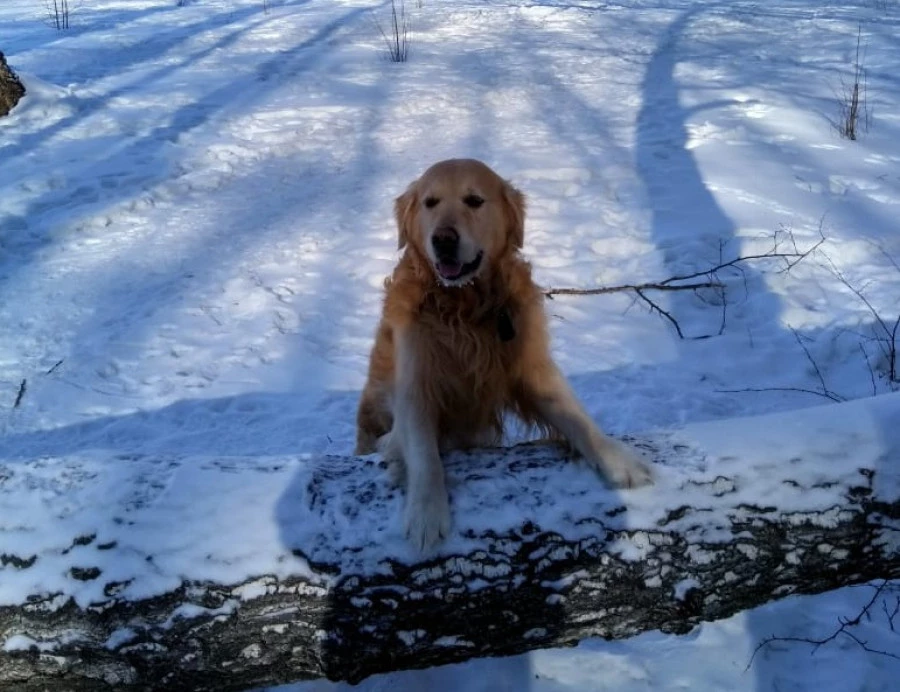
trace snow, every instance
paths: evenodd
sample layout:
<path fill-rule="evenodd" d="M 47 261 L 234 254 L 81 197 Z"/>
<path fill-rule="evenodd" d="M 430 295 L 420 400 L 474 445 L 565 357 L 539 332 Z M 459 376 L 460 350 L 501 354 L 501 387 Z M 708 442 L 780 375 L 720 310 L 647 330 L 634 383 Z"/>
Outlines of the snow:
<path fill-rule="evenodd" d="M 0 499 L 0 554 L 28 565 L 7 567 L 0 585 L 0 605 L 23 603 L 32 593 L 71 596 L 82 607 L 107 602 L 112 590 L 117 598 L 146 598 L 170 591 L 186 580 L 237 584 L 259 575 L 304 576 L 310 583 L 303 588 L 322 595 L 333 581 L 329 574 L 391 574 L 393 562 L 414 563 L 419 556 L 401 533 L 402 496 L 375 460 L 310 455 L 224 456 L 129 454 L 92 450 L 3 463 Z M 472 585 L 487 584 L 511 571 L 506 561 L 478 562 L 479 537 L 491 531 L 501 536 L 520 530 L 525 518 L 572 541 L 594 537 L 598 516 L 606 529 L 617 533 L 605 547 L 621 559 L 640 561 L 656 548 L 661 524 L 699 544 L 739 540 L 728 527 L 743 520 L 740 508 L 766 503 L 791 509 L 795 521 L 829 525 L 846 519 L 845 500 L 849 489 L 866 483 L 859 469 L 876 469 L 900 452 L 900 436 L 891 422 L 900 419 L 900 393 L 764 416 L 691 424 L 675 432 L 638 437 L 634 442 L 656 461 L 656 485 L 627 491 L 610 491 L 584 464 L 528 464 L 529 455 L 547 454 L 541 445 L 522 450 L 513 465 L 498 451 L 447 455 L 446 464 L 456 528 L 436 553 L 455 558 L 452 568 Z M 239 603 L 232 599 L 215 611 L 187 605 L 171 618 L 232 613 Z M 254 579 L 237 591 L 241 600 L 268 593 L 267 579 Z M 877 489 L 889 497 L 899 493 L 896 474 L 875 474 Z M 419 568 L 407 578 L 412 586 L 430 583 L 443 565 Z M 551 552 L 570 549 L 550 546 L 529 556 L 538 566 L 564 557 Z M 701 565 L 710 557 L 694 544 L 691 557 Z M 702 509 L 703 521 L 685 507 Z"/>
<path fill-rule="evenodd" d="M 74 7 L 68 32 L 48 28 L 42 2 L 5 0 L 0 7 L 0 47 L 29 90 L 0 131 L 0 554 L 41 557 L 28 569 L 0 566 L 0 603 L 37 592 L 69 594 L 82 604 L 104 599 L 103 584 L 121 580 L 120 596 L 139 597 L 170 589 L 187 577 L 238 580 L 263 564 L 274 575 L 313 573 L 290 549 L 311 539 L 302 530 L 304 482 L 323 475 L 322 459 L 351 452 L 355 409 L 379 308 L 381 282 L 397 258 L 390 202 L 428 164 L 448 156 L 481 157 L 524 190 L 530 201 L 525 250 L 542 285 L 585 287 L 654 280 L 699 270 L 729 257 L 768 250 L 774 231 L 789 231 L 802 249 L 827 236 L 821 253 L 782 273 L 774 262 L 730 274 L 725 329 L 716 296 L 653 295 L 692 338 L 680 341 L 668 324 L 625 295 L 557 297 L 549 304 L 555 356 L 592 415 L 613 433 L 708 450 L 661 466 L 658 486 L 620 494 L 636 527 L 677 498 L 691 505 L 684 479 L 735 479 L 734 493 L 820 510 L 834 504 L 835 489 L 793 494 L 768 482 L 767 465 L 813 456 L 834 469 L 848 460 L 878 468 L 898 444 L 898 406 L 889 381 L 880 325 L 900 313 L 900 91 L 896 77 L 900 8 L 891 2 L 661 0 L 409 2 L 413 25 L 410 63 L 389 64 L 371 18 L 386 8 L 374 0 L 100 0 Z M 749 659 L 766 635 L 824 637 L 870 598 L 869 586 L 773 603 L 678 637 L 649 633 L 625 642 L 587 641 L 580 647 L 371 678 L 363 690 L 646 690 L 893 689 L 900 665 L 842 637 L 814 652 L 799 644 L 771 645 Z M 511 526 L 530 510 L 520 477 L 501 488 L 452 488 L 457 532 L 444 550 L 465 547 L 462 529 Z M 360 528 L 343 509 L 332 514 L 331 535 L 408 558 L 397 520 L 402 501 L 371 460 L 360 464 L 359 481 L 384 502 L 384 523 Z M 871 128 L 854 143 L 834 131 L 837 94 L 849 78 L 858 29 L 863 38 Z M 613 495 L 575 466 L 560 472 L 538 494 L 607 503 Z M 896 636 L 875 616 L 859 632 L 873 646 L 898 651 Z M 849 408 L 810 408 L 827 397 L 856 400 Z M 509 492 L 522 498 L 514 507 L 482 502 Z M 72 580 L 70 570 L 96 568 L 103 579 Z M 566 522 L 564 501 L 541 524 Z M 299 691 L 343 689 L 317 681 L 294 687 Z M 25 635 L 11 635 L 3 648 L 30 647 Z M 386 569 L 364 550 L 357 566 Z M 760 431 L 752 448 L 742 444 L 748 425 Z M 245 587 L 245 599 L 265 592 L 262 580 Z M 864 292 L 871 310 L 833 272 Z M 218 561 L 191 561 L 200 546 Z M 450 460 L 450 482 L 463 472 Z M 123 630 L 108 645 L 129 641 Z"/>

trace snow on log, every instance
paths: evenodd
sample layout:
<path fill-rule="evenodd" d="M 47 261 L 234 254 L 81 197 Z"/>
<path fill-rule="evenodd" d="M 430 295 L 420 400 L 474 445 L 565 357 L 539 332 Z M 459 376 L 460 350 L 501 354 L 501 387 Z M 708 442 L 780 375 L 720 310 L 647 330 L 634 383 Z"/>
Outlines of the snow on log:
<path fill-rule="evenodd" d="M 878 578 L 900 578 L 900 393 L 861 401 L 763 417 L 702 424 L 632 440 L 654 459 L 659 481 L 651 488 L 611 492 L 587 469 L 565 460 L 554 447 L 537 444 L 451 456 L 447 463 L 455 524 L 454 535 L 431 557 L 415 556 L 400 535 L 401 496 L 374 459 L 311 456 L 214 458 L 144 456 L 115 450 L 83 449 L 50 458 L 22 458 L 0 453 L 0 688 L 22 690 L 178 689 L 233 690 L 320 676 L 357 681 L 370 674 L 574 643 L 585 637 L 625 638 L 651 629 L 674 633 L 795 593 L 814 593 Z"/>

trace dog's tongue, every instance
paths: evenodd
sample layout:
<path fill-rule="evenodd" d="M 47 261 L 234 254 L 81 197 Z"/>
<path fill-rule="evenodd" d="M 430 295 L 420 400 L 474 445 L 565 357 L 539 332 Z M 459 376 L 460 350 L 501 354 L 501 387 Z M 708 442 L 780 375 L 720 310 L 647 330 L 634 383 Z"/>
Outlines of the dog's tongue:
<path fill-rule="evenodd" d="M 458 277 L 462 270 L 462 264 L 457 262 L 453 263 L 445 262 L 439 262 L 437 265 L 438 270 L 442 277 L 446 279 L 453 279 Z"/>

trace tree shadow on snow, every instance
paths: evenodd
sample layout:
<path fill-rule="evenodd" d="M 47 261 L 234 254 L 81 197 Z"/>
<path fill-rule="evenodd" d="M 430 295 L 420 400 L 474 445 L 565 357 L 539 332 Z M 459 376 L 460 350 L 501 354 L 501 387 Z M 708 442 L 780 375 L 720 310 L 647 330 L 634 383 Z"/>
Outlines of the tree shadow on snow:
<path fill-rule="evenodd" d="M 157 84 L 163 91 L 180 70 L 218 51 L 227 50 L 244 34 L 275 19 L 265 16 L 263 3 L 236 11 L 222 12 L 188 27 L 166 32 L 136 49 L 132 46 L 107 49 L 113 52 L 98 62 L 96 54 L 91 57 L 92 70 L 97 64 L 116 70 L 153 61 L 200 33 L 234 25 L 235 29 L 198 50 L 161 65 L 149 73 L 137 71 L 135 78 L 99 95 L 80 98 L 75 95 L 71 114 L 34 132 L 22 134 L 0 150 L 9 165 L 7 170 L 22 170 L 18 160 L 55 139 L 54 158 L 59 162 L 67 185 L 49 185 L 45 191 L 31 198 L 25 211 L 3 221 L 9 232 L 0 240 L 13 260 L 0 261 L 0 289 L 15 286 L 20 275 L 28 270 L 41 251 L 58 241 L 57 226 L 75 227 L 79 219 L 126 201 L 145 198 L 153 186 L 172 178 L 178 157 L 171 155 L 180 138 L 203 127 L 221 112 L 246 112 L 286 80 L 297 80 L 323 57 L 324 51 L 311 50 L 332 38 L 342 27 L 364 16 L 368 8 L 352 8 L 285 51 L 260 62 L 252 75 L 242 75 L 177 108 L 166 121 L 127 139 L 124 147 L 119 137 L 99 138 L 93 142 L 88 156 L 82 138 L 66 139 L 65 132 L 104 110 L 112 99 L 128 98 L 133 91 Z M 7 186 L 17 185 L 21 172 L 6 181 Z"/>
<path fill-rule="evenodd" d="M 726 6 L 714 6 L 685 10 L 671 22 L 649 60 L 642 87 L 643 97 L 637 125 L 637 168 L 644 185 L 652 212 L 651 233 L 671 275 L 687 273 L 715 264 L 717 259 L 709 250 L 723 241 L 734 253 L 740 250 L 740 240 L 734 223 L 722 209 L 708 187 L 688 143 L 687 122 L 701 110 L 718 107 L 728 103 L 711 101 L 692 108 L 682 107 L 679 97 L 679 81 L 675 73 L 682 52 L 691 45 L 687 34 L 692 22 L 704 12 Z M 742 277 L 746 294 L 730 315 L 727 329 L 733 329 L 731 319 L 739 326 L 763 325 L 766 332 L 785 343 L 790 343 L 791 337 L 782 320 L 783 307 L 780 298 L 768 289 L 763 275 L 747 267 Z M 715 322 L 717 310 L 688 292 L 673 294 L 664 307 L 690 325 L 702 325 L 697 334 L 685 334 L 688 339 L 677 342 L 683 356 L 698 347 L 689 337 L 715 335 L 720 331 Z M 757 656 L 751 667 L 757 689 L 763 692 L 776 688 L 791 676 L 777 657 Z M 749 655 L 757 644 L 771 635 L 772 618 L 760 608 L 745 613 L 748 644 L 747 660 L 736 660 L 737 665 L 749 663 Z M 691 388 L 684 388 L 684 407 L 690 407 Z M 827 403 L 825 399 L 808 396 L 805 404 Z M 801 338 L 816 338 L 816 334 L 802 334 Z"/>
<path fill-rule="evenodd" d="M 691 23 L 704 10 L 697 8 L 681 12 L 669 25 L 651 56 L 646 68 L 642 89 L 643 97 L 637 123 L 636 162 L 652 210 L 651 233 L 657 247 L 663 255 L 665 266 L 674 275 L 697 271 L 696 257 L 701 266 L 708 262 L 710 245 L 733 240 L 736 229 L 733 222 L 721 208 L 707 186 L 695 158 L 688 147 L 687 124 L 692 112 L 682 106 L 679 99 L 679 87 L 675 72 L 679 59 L 679 49 L 686 40 L 684 35 Z M 718 330 L 710 318 L 710 306 L 699 304 L 696 296 L 686 293 L 672 295 L 664 308 L 679 316 L 690 316 L 690 323 L 702 325 L 700 335 L 715 334 Z M 757 301 L 756 318 L 772 327 L 779 324 L 780 300 L 768 290 L 762 278 L 751 270 L 747 277 L 749 294 Z M 762 639 L 752 610 L 747 616 L 748 635 L 753 639 Z M 762 662 L 757 662 L 755 672 L 760 692 L 770 689 L 761 685 L 769 677 Z M 692 348 L 691 342 L 679 342 L 682 351 Z"/>

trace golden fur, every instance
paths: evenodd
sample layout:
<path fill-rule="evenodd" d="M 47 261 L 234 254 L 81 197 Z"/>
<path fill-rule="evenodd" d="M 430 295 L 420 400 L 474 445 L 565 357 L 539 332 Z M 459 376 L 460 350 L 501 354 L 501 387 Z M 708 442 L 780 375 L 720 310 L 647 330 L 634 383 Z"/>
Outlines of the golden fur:
<path fill-rule="evenodd" d="M 407 485 L 406 532 L 419 548 L 428 548 L 447 534 L 450 520 L 439 450 L 499 443 L 505 414 L 512 412 L 527 423 L 566 440 L 617 485 L 632 486 L 651 481 L 648 468 L 628 450 L 601 433 L 580 406 L 551 358 L 542 292 L 532 280 L 530 267 L 519 254 L 524 238 L 525 202 L 523 195 L 484 164 L 475 160 L 455 159 L 434 164 L 395 201 L 399 248 L 406 248 L 391 277 L 385 281 L 385 300 L 358 412 L 357 454 L 369 454 L 380 448 L 387 458 L 405 469 Z M 443 227 L 458 233 L 462 262 L 472 261 L 478 267 L 467 279 L 447 280 L 439 273 L 431 239 Z M 504 335 L 503 320 L 513 328 Z"/>

